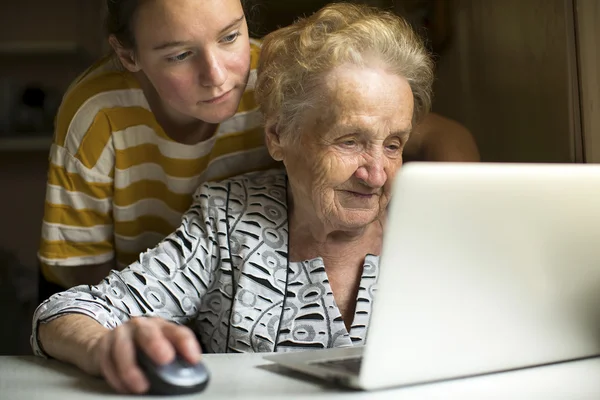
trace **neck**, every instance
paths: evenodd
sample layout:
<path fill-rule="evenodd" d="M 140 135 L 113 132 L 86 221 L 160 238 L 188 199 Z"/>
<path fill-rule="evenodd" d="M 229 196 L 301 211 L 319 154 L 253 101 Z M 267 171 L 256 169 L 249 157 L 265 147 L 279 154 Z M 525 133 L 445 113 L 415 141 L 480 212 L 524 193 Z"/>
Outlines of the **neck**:
<path fill-rule="evenodd" d="M 289 253 L 290 261 L 295 262 L 321 257 L 325 260 L 330 259 L 353 259 L 357 257 L 361 259 L 368 253 L 378 255 L 381 250 L 383 235 L 383 217 L 359 228 L 342 228 L 329 226 L 314 216 L 312 218 L 305 212 L 292 205 L 290 210 L 289 225 L 290 248 Z"/>
<path fill-rule="evenodd" d="M 157 122 L 168 136 L 175 141 L 185 144 L 194 144 L 207 139 L 215 132 L 217 125 L 206 122 L 193 117 L 184 115 L 172 109 L 165 104 L 150 81 L 148 79 L 144 73 L 140 71 L 134 74 L 139 83 Z"/>

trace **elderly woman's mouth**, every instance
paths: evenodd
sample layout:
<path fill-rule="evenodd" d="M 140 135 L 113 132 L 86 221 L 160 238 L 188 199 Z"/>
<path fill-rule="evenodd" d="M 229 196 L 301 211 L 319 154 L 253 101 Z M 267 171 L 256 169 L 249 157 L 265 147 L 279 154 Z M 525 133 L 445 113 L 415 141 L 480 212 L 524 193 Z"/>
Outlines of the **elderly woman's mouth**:
<path fill-rule="evenodd" d="M 369 199 L 378 195 L 378 193 L 376 192 L 367 193 L 363 192 L 350 191 L 346 190 L 347 191 L 344 191 L 352 196 L 359 198 Z"/>

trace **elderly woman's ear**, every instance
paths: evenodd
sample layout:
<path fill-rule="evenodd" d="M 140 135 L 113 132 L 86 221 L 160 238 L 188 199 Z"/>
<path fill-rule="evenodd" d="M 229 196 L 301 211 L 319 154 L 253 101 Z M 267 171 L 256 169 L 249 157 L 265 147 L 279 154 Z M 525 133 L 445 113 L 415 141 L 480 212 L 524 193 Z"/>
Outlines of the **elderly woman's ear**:
<path fill-rule="evenodd" d="M 265 139 L 267 148 L 272 158 L 277 161 L 283 161 L 283 155 L 284 153 L 280 135 L 277 129 L 278 129 L 276 121 L 267 121 L 265 125 Z"/>

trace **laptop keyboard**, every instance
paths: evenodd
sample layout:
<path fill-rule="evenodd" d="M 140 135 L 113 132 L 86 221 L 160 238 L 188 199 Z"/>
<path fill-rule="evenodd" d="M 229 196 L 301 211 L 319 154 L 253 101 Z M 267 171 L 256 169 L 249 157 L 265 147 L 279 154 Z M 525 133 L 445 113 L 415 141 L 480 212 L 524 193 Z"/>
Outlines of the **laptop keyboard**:
<path fill-rule="evenodd" d="M 362 359 L 362 357 L 357 357 L 348 358 L 325 361 L 319 361 L 311 363 L 311 364 L 319 366 L 338 370 L 353 374 L 358 374 L 360 370 Z"/>

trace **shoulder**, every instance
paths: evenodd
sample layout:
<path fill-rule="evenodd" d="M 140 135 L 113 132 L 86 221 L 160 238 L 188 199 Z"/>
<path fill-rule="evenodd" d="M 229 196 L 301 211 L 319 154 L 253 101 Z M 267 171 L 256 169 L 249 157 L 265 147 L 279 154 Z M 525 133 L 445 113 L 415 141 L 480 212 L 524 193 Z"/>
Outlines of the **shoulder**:
<path fill-rule="evenodd" d="M 416 128 L 416 134 L 429 134 L 433 132 L 444 132 L 450 130 L 468 130 L 463 125 L 456 121 L 449 118 L 443 116 L 434 112 L 430 112 L 425 116 L 421 122 Z"/>
<path fill-rule="evenodd" d="M 113 105 L 127 105 L 133 101 L 133 94 L 141 91 L 140 85 L 133 75 L 118 64 L 118 61 L 111 57 L 107 57 L 100 60 L 92 66 L 73 82 L 65 94 L 61 106 L 61 112 L 65 112 L 71 109 L 89 108 L 91 100 L 98 98 L 104 98 L 103 103 L 108 106 Z"/>
<path fill-rule="evenodd" d="M 415 136 L 420 137 L 421 147 L 421 152 L 425 161 L 451 161 L 472 162 L 480 160 L 479 151 L 475 140 L 471 132 L 463 125 L 456 121 L 438 114 L 431 112 L 424 119 L 415 129 Z"/>
<path fill-rule="evenodd" d="M 433 112 L 429 112 L 424 118 L 414 129 L 404 150 L 405 161 L 417 160 L 434 161 L 479 161 L 479 155 L 476 143 L 470 131 L 463 125 L 458 122 Z"/>
<path fill-rule="evenodd" d="M 81 136 L 85 135 L 98 115 L 105 110 L 123 107 L 133 107 L 137 106 L 148 108 L 147 102 L 137 81 L 132 74 L 122 68 L 114 58 L 106 57 L 93 65 L 73 82 L 63 97 L 56 119 L 55 144 L 65 147 L 70 136 Z"/>
<path fill-rule="evenodd" d="M 258 64 L 258 62 L 260 55 L 262 43 L 262 41 L 258 39 L 250 38 L 250 45 L 251 65 L 251 69 L 256 69 Z"/>
<path fill-rule="evenodd" d="M 241 100 L 235 117 L 247 119 L 247 113 L 256 114 L 251 117 L 252 121 L 252 125 L 256 125 L 257 120 L 259 125 L 262 122 L 258 110 L 258 105 L 256 102 L 254 95 L 254 91 L 257 75 L 257 69 L 259 61 L 261 42 L 255 39 L 250 39 L 250 69 L 246 88 Z"/>
<path fill-rule="evenodd" d="M 207 182 L 201 185 L 194 194 L 194 198 L 197 202 L 202 199 L 207 199 L 215 196 L 220 197 L 226 196 L 224 199 L 246 202 L 249 197 L 261 195 L 277 196 L 277 200 L 284 201 L 286 196 L 287 178 L 285 170 L 277 168 L 263 171 L 256 171 L 248 173 L 216 182 Z"/>

